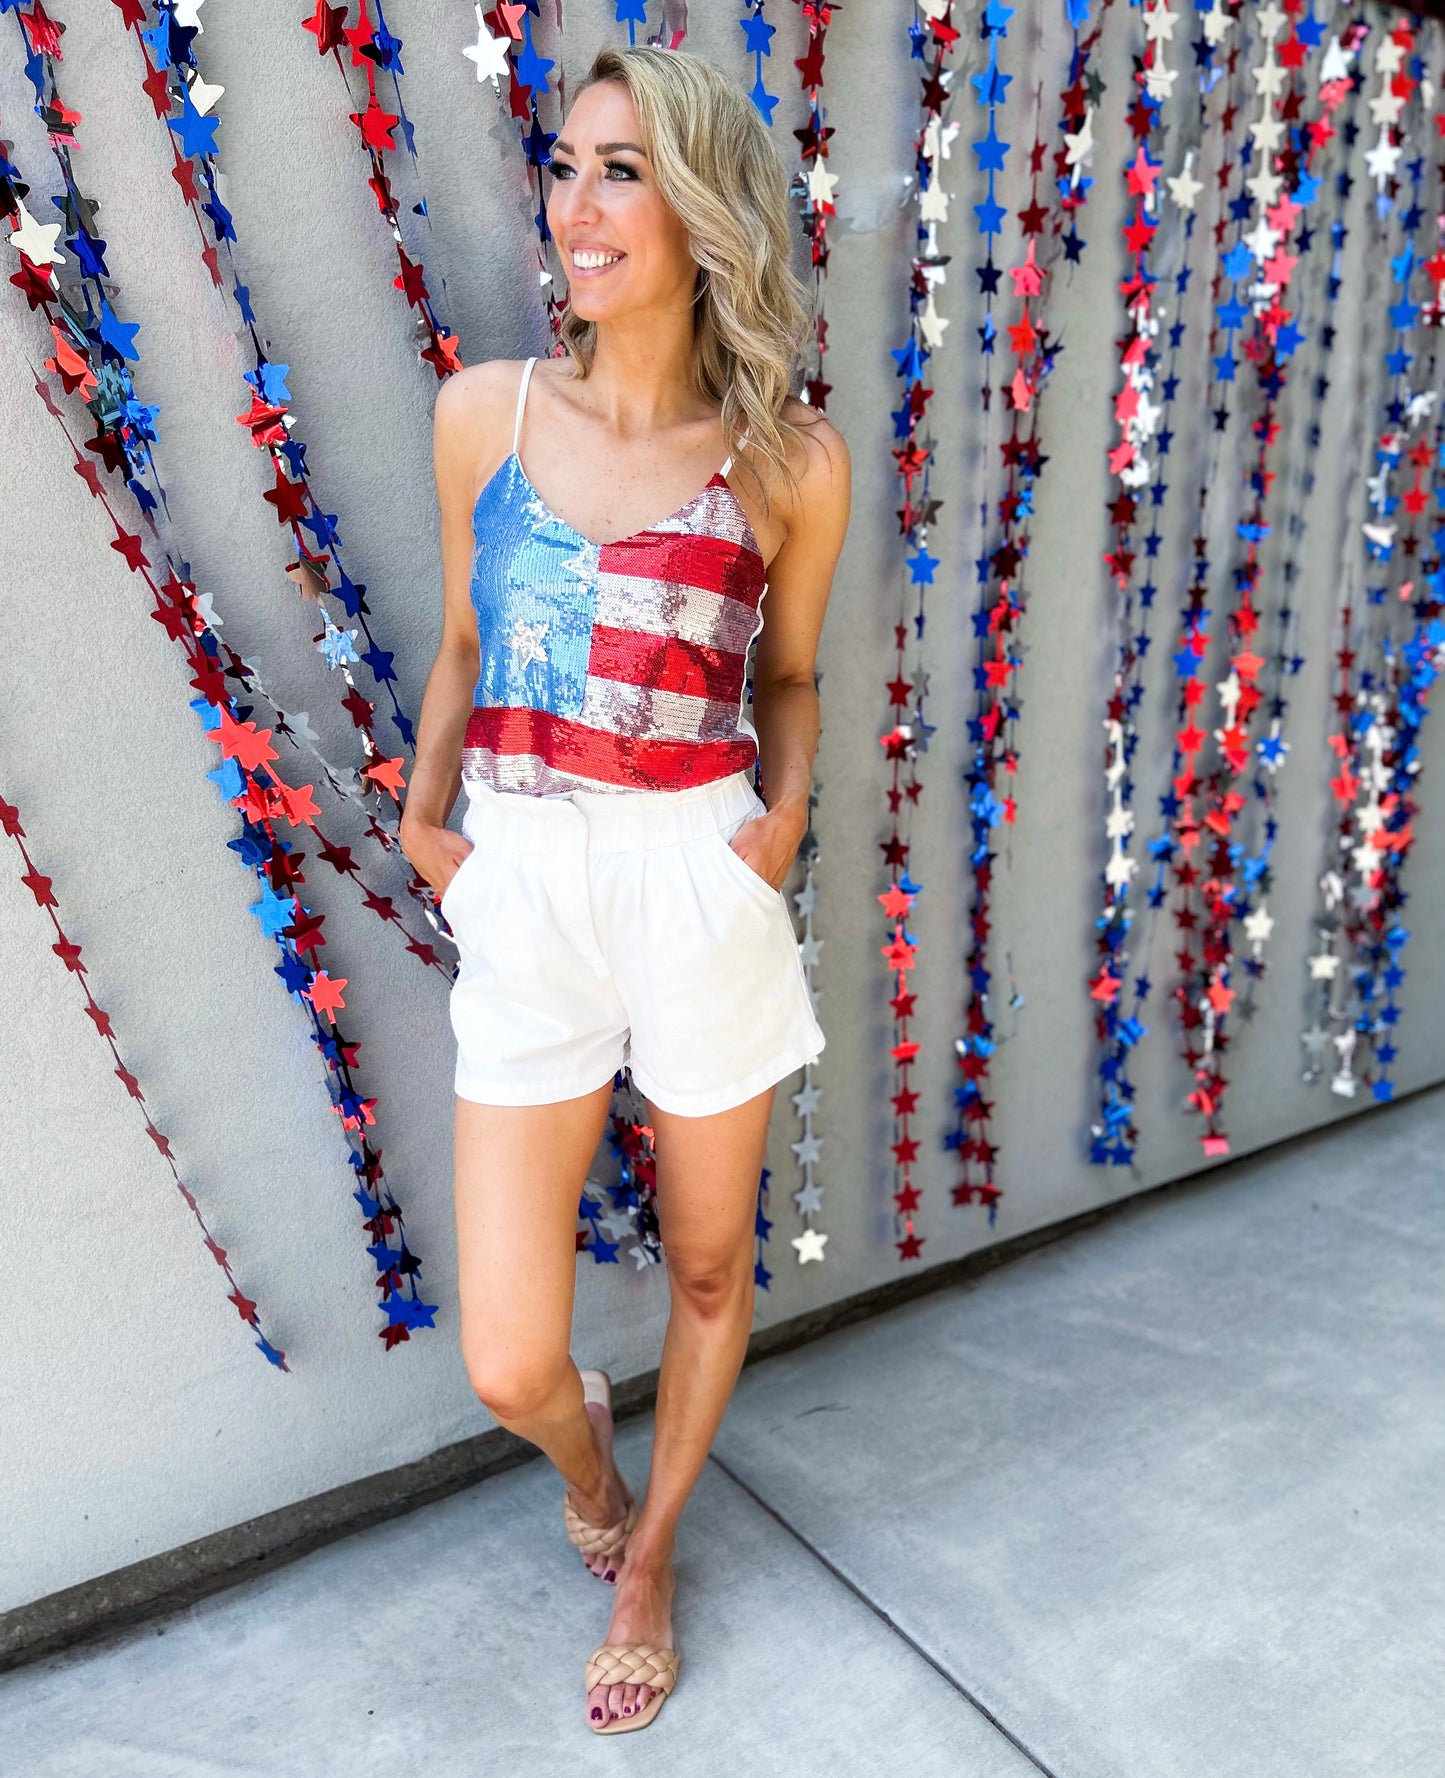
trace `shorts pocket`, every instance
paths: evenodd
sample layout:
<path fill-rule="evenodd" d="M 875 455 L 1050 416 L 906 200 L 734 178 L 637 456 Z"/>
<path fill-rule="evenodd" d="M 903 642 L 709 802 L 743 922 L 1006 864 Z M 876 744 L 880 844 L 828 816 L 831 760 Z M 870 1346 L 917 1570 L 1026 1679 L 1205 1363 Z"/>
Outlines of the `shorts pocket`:
<path fill-rule="evenodd" d="M 449 904 L 454 903 L 454 893 L 463 877 L 468 872 L 480 849 L 473 843 L 471 851 L 465 856 L 453 874 L 438 903 L 439 910 L 450 925 Z"/>
<path fill-rule="evenodd" d="M 718 830 L 711 837 L 724 856 L 729 872 L 744 882 L 750 891 L 760 899 L 764 905 L 775 906 L 782 898 L 782 892 L 776 889 L 747 863 L 733 848 L 729 842 L 730 837 L 726 831 Z M 734 829 L 734 833 L 754 817 L 750 815 Z"/>

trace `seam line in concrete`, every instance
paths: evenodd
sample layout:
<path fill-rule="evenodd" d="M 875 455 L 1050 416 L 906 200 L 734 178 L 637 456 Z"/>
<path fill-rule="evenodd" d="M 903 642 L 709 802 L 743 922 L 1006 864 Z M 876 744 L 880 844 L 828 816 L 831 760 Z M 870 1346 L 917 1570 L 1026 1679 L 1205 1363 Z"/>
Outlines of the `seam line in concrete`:
<path fill-rule="evenodd" d="M 1055 1773 L 922 1645 L 904 1629 L 871 1597 L 714 1452 L 709 1452 L 709 1459 L 860 1601 L 921 1659 L 927 1663 L 946 1683 L 1007 1740 L 1046 1778 L 1058 1778 Z"/>

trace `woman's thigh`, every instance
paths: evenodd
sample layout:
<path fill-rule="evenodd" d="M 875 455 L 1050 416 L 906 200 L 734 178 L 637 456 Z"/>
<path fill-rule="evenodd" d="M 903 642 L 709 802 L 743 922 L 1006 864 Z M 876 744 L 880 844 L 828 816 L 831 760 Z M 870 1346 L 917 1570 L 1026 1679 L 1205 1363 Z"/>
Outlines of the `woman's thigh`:
<path fill-rule="evenodd" d="M 759 1187 L 776 1085 L 728 1110 L 703 1116 L 676 1115 L 647 1100 L 654 1129 L 657 1170 L 657 1215 L 670 1275 L 678 1283 L 700 1287 L 725 1283 L 735 1271 L 751 1272 Z"/>
<path fill-rule="evenodd" d="M 539 1377 L 550 1373 L 568 1351 L 575 1289 L 577 1211 L 588 1170 L 601 1139 L 613 1092 L 611 1080 L 592 1092 L 566 1101 L 530 1106 L 494 1106 L 456 1098 L 455 1187 L 462 1350 L 475 1383 L 481 1373 Z"/>

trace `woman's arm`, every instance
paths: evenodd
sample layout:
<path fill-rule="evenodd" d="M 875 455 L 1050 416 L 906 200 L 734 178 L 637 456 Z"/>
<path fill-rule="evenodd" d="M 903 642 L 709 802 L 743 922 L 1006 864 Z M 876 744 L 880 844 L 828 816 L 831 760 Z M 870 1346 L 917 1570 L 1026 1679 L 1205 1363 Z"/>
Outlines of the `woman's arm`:
<path fill-rule="evenodd" d="M 820 414 L 805 427 L 807 456 L 788 517 L 788 535 L 769 566 L 762 628 L 754 662 L 753 717 L 759 740 L 768 813 L 744 825 L 733 838 L 734 849 L 774 887 L 782 887 L 808 825 L 808 800 L 820 725 L 819 701 L 814 679 L 816 652 L 832 583 L 848 524 L 851 498 L 851 459 L 843 436 Z"/>
<path fill-rule="evenodd" d="M 434 407 L 434 473 L 440 513 L 443 580 L 443 622 L 439 648 L 426 685 L 418 725 L 416 752 L 399 832 L 404 854 L 439 893 L 444 892 L 453 874 L 472 847 L 445 825 L 461 787 L 460 759 L 480 666 L 480 647 L 470 588 L 473 541 L 471 523 L 478 468 L 487 451 L 488 418 L 497 412 L 493 399 L 502 387 L 503 363 L 492 361 L 458 371 L 439 388 Z"/>

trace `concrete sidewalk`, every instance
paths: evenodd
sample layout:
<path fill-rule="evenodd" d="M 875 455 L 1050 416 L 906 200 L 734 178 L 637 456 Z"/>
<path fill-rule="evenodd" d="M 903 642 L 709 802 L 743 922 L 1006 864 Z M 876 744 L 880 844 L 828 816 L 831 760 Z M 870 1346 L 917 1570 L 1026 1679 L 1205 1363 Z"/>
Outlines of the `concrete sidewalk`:
<path fill-rule="evenodd" d="M 562 1534 L 557 1477 L 535 1461 L 130 1633 L 0 1675 L 0 1769 L 30 1778 L 363 1778 L 404 1768 L 436 1778 L 559 1774 L 619 1768 L 680 1778 L 834 1778 L 893 1773 L 915 1778 L 1438 1778 L 1445 1773 L 1445 1174 L 1445 1089 L 1437 1089 L 1143 1202 L 979 1278 L 747 1368 L 680 1533 L 676 1619 L 680 1685 L 655 1724 L 623 1739 L 594 1737 L 583 1722 L 582 1660 L 605 1631 L 611 1593 L 587 1575 Z M 646 1474 L 650 1415 L 619 1428 L 619 1459 L 636 1487 Z"/>

